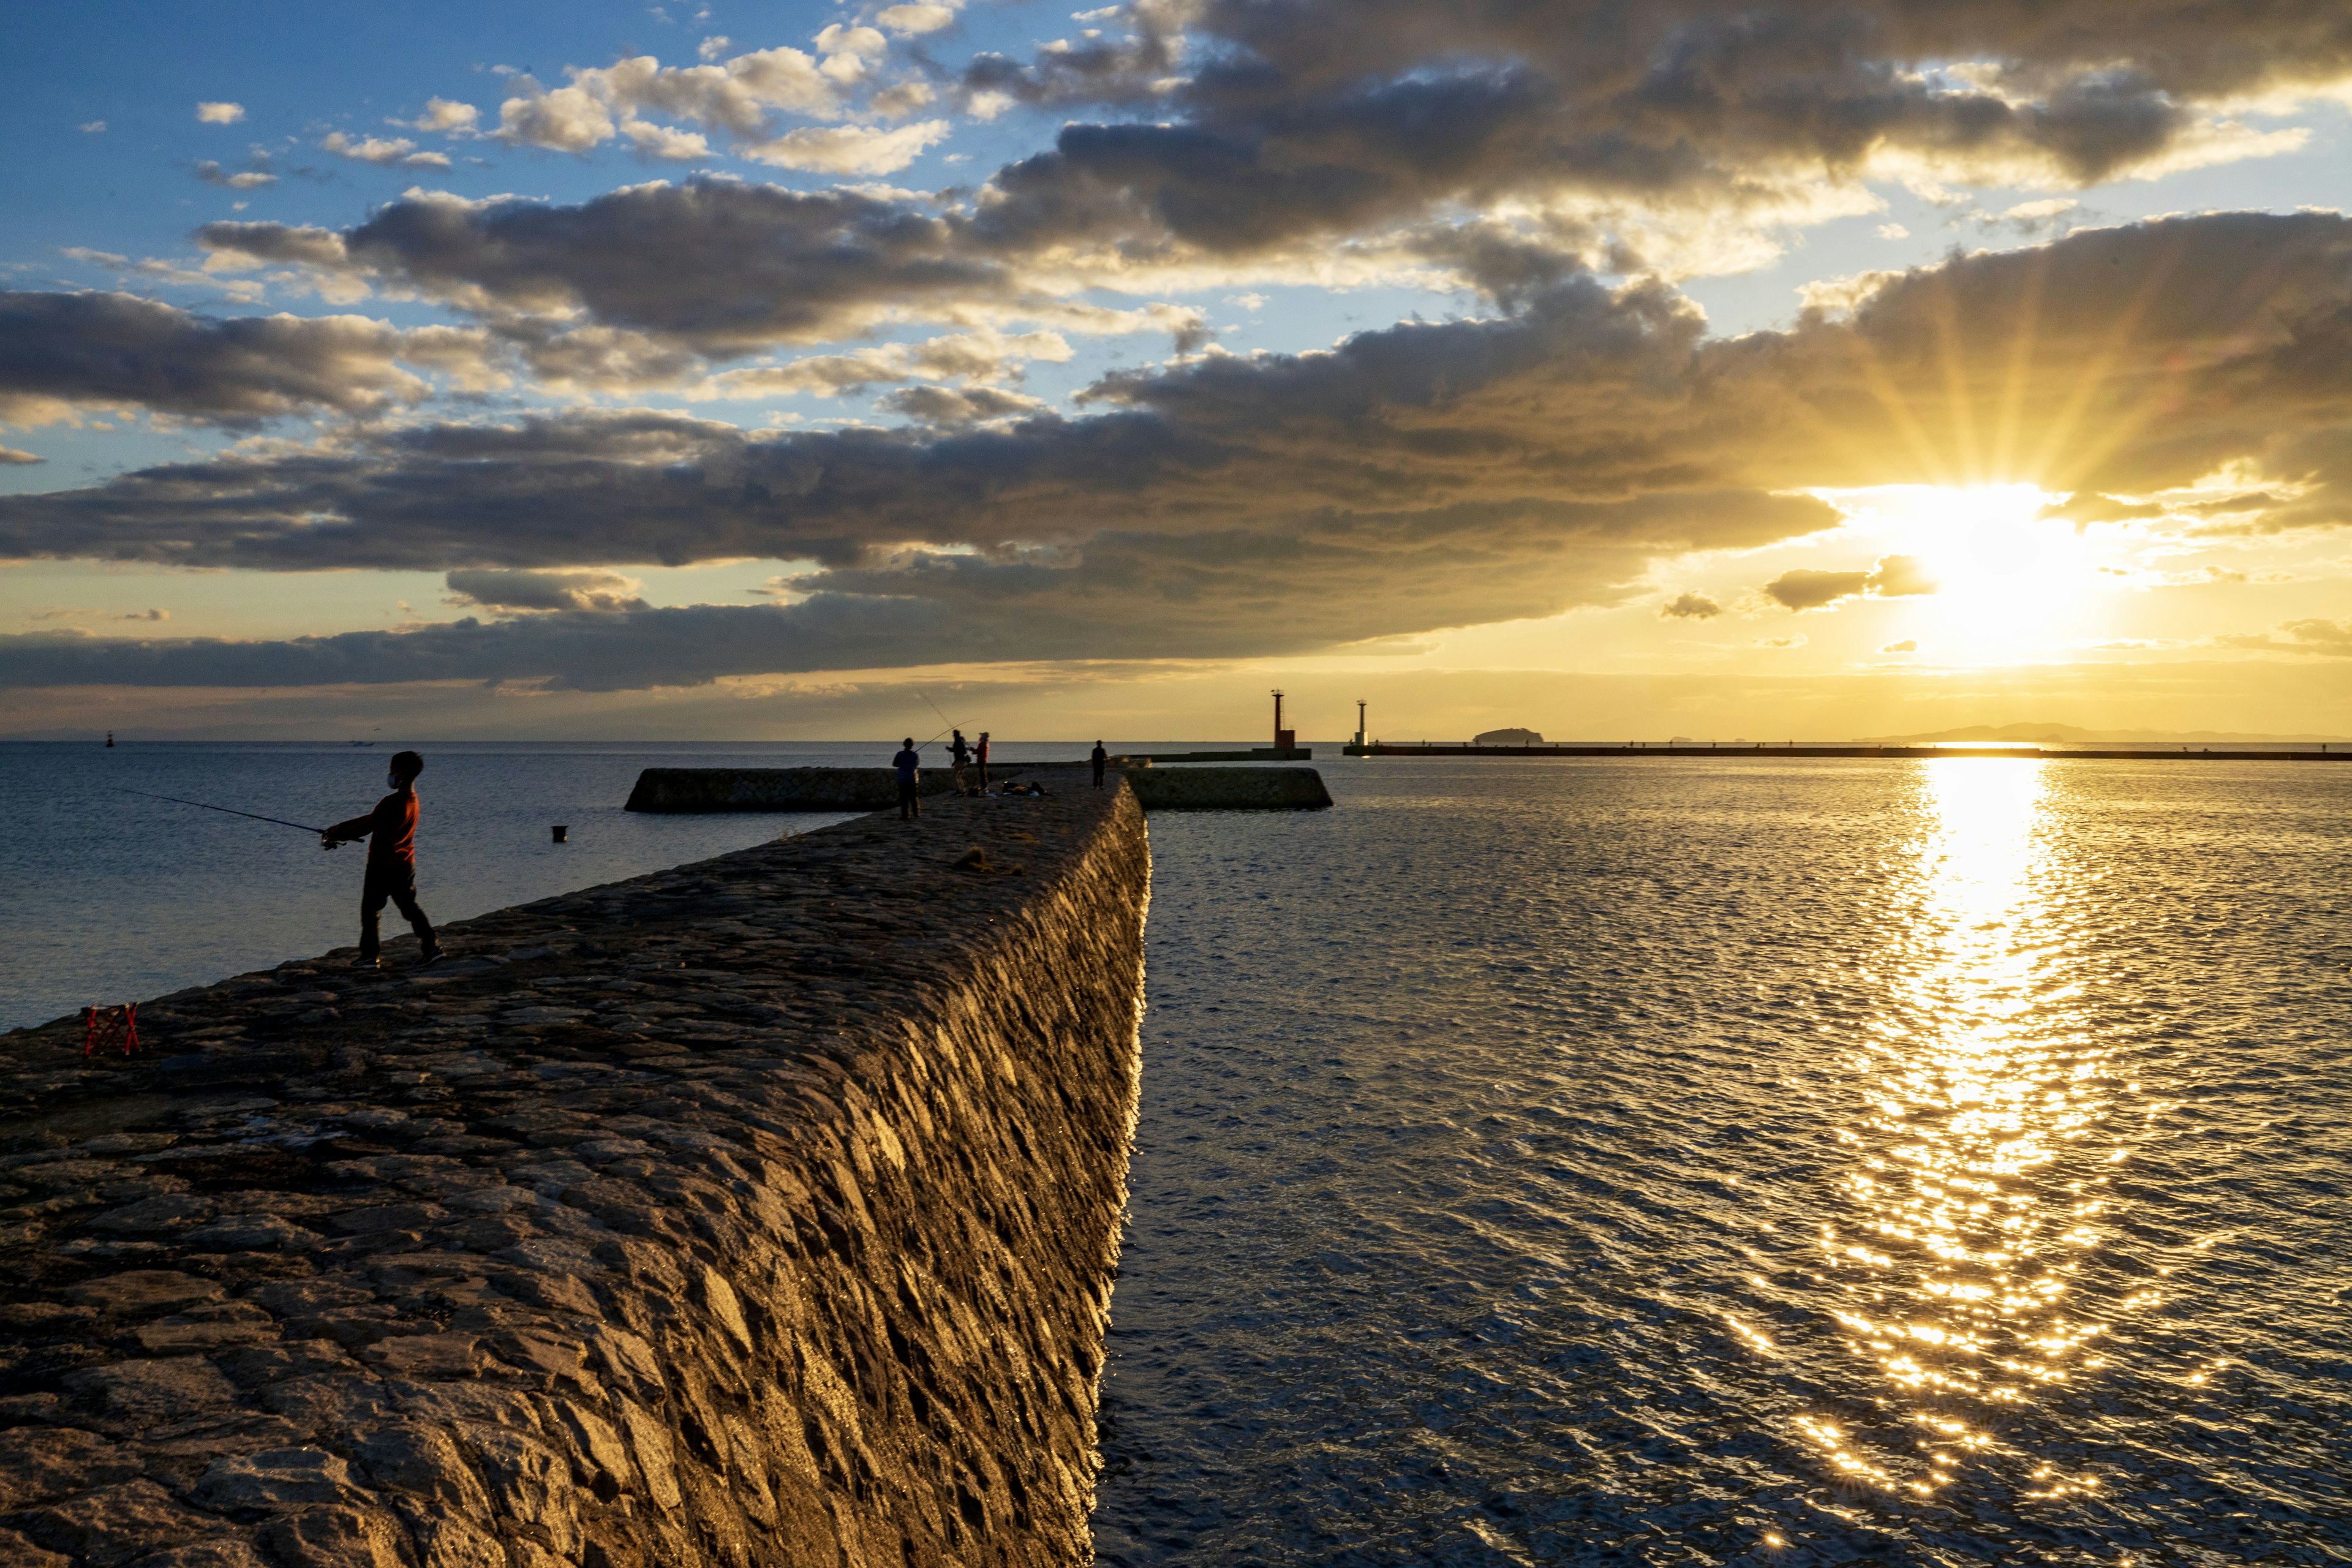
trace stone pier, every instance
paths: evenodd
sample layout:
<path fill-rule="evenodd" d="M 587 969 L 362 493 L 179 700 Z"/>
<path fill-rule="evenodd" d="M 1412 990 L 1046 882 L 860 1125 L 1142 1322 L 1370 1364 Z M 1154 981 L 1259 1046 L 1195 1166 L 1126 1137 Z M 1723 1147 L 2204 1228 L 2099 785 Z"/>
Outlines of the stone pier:
<path fill-rule="evenodd" d="M 162 998 L 141 1008 L 142 1055 L 82 1058 L 78 1020 L 0 1038 L 0 1566 L 549 1568 L 551 1564 L 1073 1564 L 1089 1560 L 1096 1395 L 1135 1100 L 1148 850 L 1133 795 L 1076 788 L 1043 800 L 934 800 L 916 826 L 881 816 L 490 915 L 446 932 L 455 963 L 411 974 L 413 940 L 391 944 L 391 973 L 352 972 L 348 951 Z"/>

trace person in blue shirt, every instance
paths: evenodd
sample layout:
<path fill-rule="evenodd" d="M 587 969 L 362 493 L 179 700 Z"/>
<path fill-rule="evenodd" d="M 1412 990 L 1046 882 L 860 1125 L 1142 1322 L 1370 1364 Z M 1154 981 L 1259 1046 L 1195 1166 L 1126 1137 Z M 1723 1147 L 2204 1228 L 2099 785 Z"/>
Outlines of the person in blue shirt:
<path fill-rule="evenodd" d="M 919 757 L 911 736 L 903 740 L 902 750 L 894 757 L 900 820 L 907 820 L 920 816 L 919 786 Z"/>

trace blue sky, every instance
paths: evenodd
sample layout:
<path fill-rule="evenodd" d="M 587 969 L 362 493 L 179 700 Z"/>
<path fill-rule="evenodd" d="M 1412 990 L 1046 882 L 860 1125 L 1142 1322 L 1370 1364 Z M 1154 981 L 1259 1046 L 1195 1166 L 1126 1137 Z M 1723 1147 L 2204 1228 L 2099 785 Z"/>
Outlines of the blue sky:
<path fill-rule="evenodd" d="M 1878 455 L 1712 447 L 1612 466 L 1597 430 L 1664 374 L 1684 415 L 1723 384 L 1717 367 L 1843 351 L 1986 253 L 2019 258 L 2002 283 L 1981 267 L 1989 334 L 2094 235 L 2127 237 L 2146 278 L 2094 309 L 2147 310 L 2185 247 L 2222 270 L 2233 218 L 2341 213 L 2352 199 L 2345 71 L 2326 6 L 2289 7 L 2221 37 L 2185 6 L 2030 28 L 1995 5 L 1956 5 L 1932 48 L 1859 6 L 1828 33 L 1802 8 L 1661 5 L 1619 62 L 1554 43 L 1576 31 L 1580 0 L 1448 8 L 936 5 L 47 8 L 21 22 L 0 82 L 19 359 L 0 364 L 0 489 L 38 508 L 0 573 L 0 695 L 37 730 L 79 683 L 156 713 L 185 706 L 96 644 L 189 645 L 189 658 L 238 661 L 218 701 L 252 722 L 305 722 L 326 686 L 370 703 L 303 639 L 387 635 L 386 666 L 474 623 L 515 651 L 450 653 L 446 667 L 592 726 L 613 691 L 675 692 L 682 712 L 714 681 L 890 687 L 911 656 L 860 668 L 897 605 L 999 626 L 978 659 L 924 658 L 975 680 L 1064 679 L 1070 649 L 1103 648 L 1086 679 L 1133 684 L 1168 663 L 1260 685 L 1262 662 L 1445 673 L 1466 693 L 1528 672 L 1696 674 L 1768 655 L 1793 678 L 1883 688 L 1906 597 L 1868 586 L 1817 605 L 1764 591 L 1918 528 L 1827 499 L 1907 483 L 1983 503 L 1920 502 L 1935 551 L 1998 526 L 2025 484 L 2034 508 L 2097 484 L 2111 531 L 2068 613 L 2069 637 L 1903 650 L 1918 699 L 1941 713 L 1987 670 L 2106 668 L 2119 713 L 2167 701 L 2161 666 L 2327 669 L 2342 551 L 2321 469 L 2281 453 L 2280 425 L 2219 438 L 2200 472 L 2142 454 L 2126 373 L 2050 407 L 2130 426 L 2129 452 L 2078 439 L 2065 460 L 1977 461 L 1981 419 L 1895 386 L 1919 368 L 1888 359 Z M 418 444 L 538 442 L 491 510 L 412 542 L 384 498 L 423 493 Z M 580 500 L 688 465 L 705 494 L 749 467 L 771 479 L 691 542 L 650 521 L 583 520 Z M 646 446 L 590 492 L 548 468 L 547 446 L 620 428 Z M 556 665 L 625 628 L 668 650 L 633 686 Z M 1595 345 L 1626 331 L 1661 357 L 1616 394 L 1585 384 Z M 1210 465 L 1130 461 L 1123 471 L 1074 455 L 1133 430 Z M 2192 326 L 2163 364 L 2283 318 L 2274 300 Z M 1511 458 L 1442 473 L 1411 454 L 1441 426 Z M 225 501 L 331 459 L 312 503 Z M 761 192 L 866 204 L 793 232 Z M 2215 491 L 2268 486 L 2273 512 L 2212 524 Z M 515 258 L 541 213 L 580 237 L 570 254 Z M 2330 416 L 2302 409 L 2296 454 L 2324 449 Z M 746 628 L 782 638 L 775 668 L 737 646 Z M 290 335 L 238 337 L 237 321 L 297 318 Z M 1718 606 L 1661 616 L 1668 586 Z"/>

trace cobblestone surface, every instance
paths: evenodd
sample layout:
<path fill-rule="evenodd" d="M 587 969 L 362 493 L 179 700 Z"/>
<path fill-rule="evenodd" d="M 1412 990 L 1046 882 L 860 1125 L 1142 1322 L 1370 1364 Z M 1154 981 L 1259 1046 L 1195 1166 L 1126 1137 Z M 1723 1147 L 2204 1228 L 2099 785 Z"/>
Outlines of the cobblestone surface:
<path fill-rule="evenodd" d="M 918 825 L 873 816 L 709 861 L 503 911 L 446 931 L 456 961 L 429 972 L 354 973 L 346 952 L 167 996 L 141 1008 L 142 1057 L 82 1059 L 78 1021 L 0 1036 L 0 1565 L 250 1568 L 255 1564 L 536 1568 L 553 1563 L 971 1564 L 1084 1562 L 1095 1471 L 1094 1406 L 1135 1098 L 1148 846 L 1131 794 L 1080 789 L 1041 800 L 935 800 Z"/>

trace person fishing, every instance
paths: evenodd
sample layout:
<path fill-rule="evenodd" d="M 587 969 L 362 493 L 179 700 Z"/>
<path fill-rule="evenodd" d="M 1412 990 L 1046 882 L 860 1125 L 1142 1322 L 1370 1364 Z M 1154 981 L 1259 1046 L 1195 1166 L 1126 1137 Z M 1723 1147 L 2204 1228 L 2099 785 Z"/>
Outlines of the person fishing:
<path fill-rule="evenodd" d="M 905 738 L 901 750 L 893 757 L 900 820 L 909 820 L 920 816 L 919 756 L 913 737 Z"/>
<path fill-rule="evenodd" d="M 379 916 L 387 900 L 404 916 L 420 941 L 423 955 L 419 967 L 431 966 L 444 957 L 436 934 L 416 897 L 414 840 L 420 810 L 414 784 L 424 765 L 421 754 L 405 750 L 390 758 L 388 781 L 393 790 L 367 814 L 330 826 L 321 833 L 321 847 L 331 850 L 342 842 L 369 838 L 361 909 L 361 942 L 353 968 L 380 969 Z"/>
<path fill-rule="evenodd" d="M 990 733 L 982 731 L 979 735 L 976 750 L 976 759 L 978 769 L 980 787 L 984 791 L 988 784 L 988 766 L 990 755 Z"/>
<path fill-rule="evenodd" d="M 958 795 L 961 795 L 967 786 L 965 773 L 971 756 L 971 746 L 959 728 L 954 728 L 950 748 L 955 788 Z"/>

